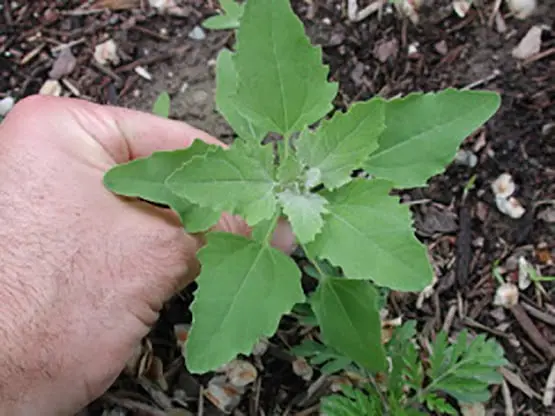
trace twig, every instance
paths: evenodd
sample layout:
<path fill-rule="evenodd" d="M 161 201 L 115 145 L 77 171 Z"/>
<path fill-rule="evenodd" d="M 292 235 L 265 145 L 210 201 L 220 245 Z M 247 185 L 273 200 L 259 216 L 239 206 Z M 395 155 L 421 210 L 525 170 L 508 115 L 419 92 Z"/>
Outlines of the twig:
<path fill-rule="evenodd" d="M 501 367 L 499 370 L 503 376 L 506 381 L 513 386 L 518 389 L 527 396 L 531 398 L 541 399 L 541 396 L 530 387 L 520 376 L 504 367 Z"/>
<path fill-rule="evenodd" d="M 495 0 L 495 2 L 492 9 L 492 12 L 488 20 L 488 27 L 492 27 L 495 20 L 496 15 L 499 13 L 499 9 L 501 5 L 502 0 Z"/>
<path fill-rule="evenodd" d="M 550 407 L 553 403 L 554 396 L 555 392 L 555 362 L 551 368 L 549 375 L 547 379 L 544 391 L 543 400 L 543 406 Z"/>
<path fill-rule="evenodd" d="M 70 43 L 61 44 L 50 49 L 52 53 L 57 53 L 57 52 L 62 50 L 63 49 L 69 48 L 80 44 L 85 42 L 87 40 L 83 37 L 79 39 L 74 41 L 68 42 Z"/>
<path fill-rule="evenodd" d="M 526 66 L 538 60 L 542 59 L 551 55 L 555 54 L 555 46 L 551 48 L 546 50 L 542 52 L 540 52 L 524 61 L 522 65 Z"/>
<path fill-rule="evenodd" d="M 126 409 L 132 410 L 134 411 L 145 412 L 152 416 L 166 416 L 166 412 L 159 409 L 155 407 L 130 399 L 126 398 L 121 398 L 107 392 L 102 398 Z"/>
<path fill-rule="evenodd" d="M 123 83 L 123 79 L 113 71 L 110 69 L 106 67 L 99 64 L 93 60 L 91 62 L 92 66 L 111 78 L 115 81 L 117 86 L 120 87 Z"/>
<path fill-rule="evenodd" d="M 501 71 L 497 69 L 495 69 L 490 75 L 486 77 L 473 82 L 462 88 L 463 90 L 472 89 L 482 85 L 491 81 L 495 79 L 500 75 L 501 75 Z"/>
<path fill-rule="evenodd" d="M 526 311 L 531 315 L 536 318 L 544 322 L 553 326 L 555 326 L 555 316 L 549 313 L 536 309 L 535 307 L 524 302 L 520 303 Z"/>
<path fill-rule="evenodd" d="M 358 0 L 348 0 L 347 6 L 348 10 L 348 16 L 349 20 L 354 22 L 358 22 L 363 20 L 372 14 L 380 10 L 383 5 L 383 0 L 376 0 L 361 10 L 359 10 L 358 5 Z"/>
<path fill-rule="evenodd" d="M 549 359 L 555 359 L 555 351 L 553 346 L 548 342 L 537 328 L 533 322 L 528 315 L 526 311 L 521 304 L 518 304 L 509 309 L 523 330 L 534 344 L 548 355 Z"/>
<path fill-rule="evenodd" d="M 511 393 L 508 385 L 506 381 L 504 380 L 503 379 L 501 389 L 503 398 L 505 403 L 505 416 L 513 416 L 516 414 L 515 413 L 511 397 Z"/>

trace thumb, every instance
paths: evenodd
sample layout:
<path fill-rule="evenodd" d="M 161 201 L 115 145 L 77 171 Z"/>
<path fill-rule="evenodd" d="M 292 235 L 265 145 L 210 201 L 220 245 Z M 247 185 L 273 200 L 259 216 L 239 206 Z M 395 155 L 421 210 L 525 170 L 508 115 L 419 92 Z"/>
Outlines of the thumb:
<path fill-rule="evenodd" d="M 75 98 L 37 96 L 26 98 L 37 108 L 48 108 L 51 114 L 59 114 L 61 119 L 64 114 L 69 116 L 59 122 L 63 122 L 68 119 L 78 123 L 87 135 L 95 139 L 110 157 L 114 164 L 124 163 L 137 158 L 147 157 L 156 151 L 175 150 L 190 146 L 195 139 L 200 139 L 208 143 L 225 146 L 225 144 L 206 133 L 183 122 L 165 119 L 161 117 L 144 112 L 112 106 L 96 104 L 91 102 Z"/>

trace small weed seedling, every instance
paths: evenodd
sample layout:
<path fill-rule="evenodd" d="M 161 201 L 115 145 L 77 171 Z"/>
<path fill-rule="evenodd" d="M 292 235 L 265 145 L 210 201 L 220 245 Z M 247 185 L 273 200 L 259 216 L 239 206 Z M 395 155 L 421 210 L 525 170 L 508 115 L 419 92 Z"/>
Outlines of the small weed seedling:
<path fill-rule="evenodd" d="M 367 382 L 358 387 L 342 386 L 342 393 L 323 398 L 322 411 L 328 416 L 387 415 L 404 416 L 424 416 L 433 412 L 444 415 L 458 415 L 457 410 L 445 399 L 445 395 L 451 396 L 460 404 L 466 404 L 486 402 L 490 396 L 488 385 L 501 383 L 502 377 L 497 368 L 508 363 L 503 357 L 503 349 L 493 340 L 487 340 L 484 335 L 479 335 L 470 341 L 466 330 L 461 331 L 451 346 L 444 331 L 439 332 L 429 348 L 420 350 L 414 340 L 416 336 L 415 321 L 409 321 L 396 330 L 392 339 L 386 346 L 386 352 L 390 360 L 389 375 L 380 382 L 374 379 L 374 383 Z M 303 347 L 315 357 L 321 356 L 320 349 Z M 349 369 L 357 363 L 349 363 Z M 342 362 L 337 358 L 332 363 Z"/>
<path fill-rule="evenodd" d="M 312 45 L 287 0 L 248 0 L 239 18 L 234 51 L 222 49 L 216 61 L 216 107 L 239 136 L 228 149 L 197 140 L 187 149 L 160 152 L 113 168 L 104 176 L 105 185 L 114 192 L 169 206 L 178 213 L 187 232 L 206 232 L 206 245 L 197 253 L 202 266 L 192 307 L 193 323 L 185 349 L 187 369 L 199 373 L 210 371 L 226 363 L 240 353 L 249 354 L 260 336 L 271 336 L 276 330 L 281 316 L 306 299 L 301 286 L 301 272 L 293 260 L 270 244 L 279 217 L 286 216 L 300 245 L 315 268 L 323 258 L 342 271 L 340 275 L 320 271 L 319 285 L 309 299 L 325 344 L 374 373 L 388 368 L 384 347 L 381 342 L 377 286 L 402 291 L 420 291 L 433 280 L 425 246 L 413 234 L 410 211 L 389 193 L 394 188 L 420 187 L 452 161 L 461 141 L 489 119 L 499 107 L 500 98 L 494 92 L 447 90 L 436 93 L 415 93 L 388 101 L 379 97 L 353 104 L 346 112 L 338 111 L 328 118 L 339 85 L 328 80 L 329 68 L 322 63 L 322 50 Z M 253 228 L 251 238 L 210 230 L 224 212 L 239 215 Z M 270 132 L 284 138 L 275 145 L 261 143 Z M 362 169 L 371 176 L 353 176 L 353 171 Z"/>

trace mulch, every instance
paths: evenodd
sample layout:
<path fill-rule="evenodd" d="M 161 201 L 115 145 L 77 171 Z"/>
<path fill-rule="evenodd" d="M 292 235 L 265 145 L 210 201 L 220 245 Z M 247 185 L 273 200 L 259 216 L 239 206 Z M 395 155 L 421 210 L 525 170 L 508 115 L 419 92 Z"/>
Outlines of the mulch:
<path fill-rule="evenodd" d="M 453 13 L 450 1 L 440 0 L 422 8 L 418 25 L 400 17 L 391 6 L 359 22 L 348 21 L 345 1 L 297 1 L 292 2 L 313 42 L 321 45 L 333 79 L 341 83 L 335 104 L 338 109 L 378 94 L 388 98 L 414 91 L 429 91 L 452 87 L 484 88 L 502 93 L 502 108 L 488 124 L 465 140 L 462 146 L 478 158 L 475 167 L 453 162 L 424 189 L 400 190 L 401 199 L 412 208 L 418 237 L 427 244 L 438 281 L 431 295 L 417 304 L 418 294 L 392 293 L 387 304 L 391 315 L 417 320 L 422 337 L 430 337 L 443 328 L 455 333 L 464 328 L 493 336 L 501 343 L 511 364 L 505 371 L 506 388 L 495 387 L 488 408 L 496 415 L 511 407 L 518 416 L 554 414 L 540 402 L 555 359 L 555 317 L 554 284 L 550 281 L 520 292 L 520 304 L 508 310 L 492 305 L 497 284 L 494 268 L 508 281 L 518 281 L 518 258 L 523 255 L 544 276 L 555 275 L 555 207 L 555 35 L 552 28 L 543 31 L 541 52 L 522 62 L 512 57 L 510 52 L 534 24 L 554 24 L 555 9 L 544 0 L 535 15 L 522 21 L 513 18 L 503 4 L 500 10 L 507 28 L 502 34 L 492 18 L 493 1 L 482 1 L 461 18 Z M 213 60 L 220 49 L 233 43 L 229 32 L 206 32 L 203 40 L 190 39 L 189 32 L 216 9 L 216 2 L 196 0 L 178 2 L 183 16 L 160 15 L 143 0 L 97 0 L 97 8 L 84 1 L 6 1 L 0 13 L 0 99 L 8 95 L 18 99 L 38 92 L 47 79 L 62 45 L 69 44 L 76 61 L 73 70 L 59 80 L 64 94 L 101 103 L 115 104 L 148 111 L 158 92 L 168 90 L 176 102 L 171 116 L 198 126 L 227 141 L 232 139 L 231 131 L 214 111 L 212 95 L 214 87 Z M 222 414 L 201 394 L 211 376 L 193 377 L 184 368 L 174 326 L 190 323 L 189 305 L 193 287 L 167 303 L 159 322 L 141 348 L 137 361 L 120 378 L 110 391 L 82 413 L 89 415 L 164 415 L 169 407 L 186 407 L 192 411 L 172 414 Z M 295 358 L 287 350 L 306 335 L 306 328 L 286 316 L 264 355 L 253 359 L 260 375 L 233 413 L 237 415 L 316 415 L 319 398 L 328 391 L 329 379 L 316 371 L 310 382 L 294 374 L 291 363 Z M 489 185 L 503 172 L 510 172 L 517 185 L 516 195 L 527 211 L 519 220 L 499 213 Z M 110 37 L 117 43 L 121 60 L 118 65 L 98 66 L 93 57 L 95 46 Z M 151 380 L 162 371 L 166 390 Z M 153 79 L 147 81 L 136 68 L 145 68 Z M 463 192 L 471 179 L 475 182 L 469 192 Z M 159 370 L 151 369 L 154 356 Z"/>

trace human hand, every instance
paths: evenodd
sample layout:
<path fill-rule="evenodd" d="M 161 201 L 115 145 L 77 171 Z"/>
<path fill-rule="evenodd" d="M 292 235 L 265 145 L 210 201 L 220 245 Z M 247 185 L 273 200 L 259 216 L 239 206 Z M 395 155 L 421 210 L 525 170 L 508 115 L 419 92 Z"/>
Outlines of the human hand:
<path fill-rule="evenodd" d="M 123 198 L 110 193 L 103 185 L 103 174 L 114 165 L 150 155 L 153 151 L 175 149 L 187 146 L 196 138 L 219 144 L 217 140 L 185 124 L 125 109 L 98 105 L 75 99 L 33 96 L 22 100 L 8 115 L 0 127 L 0 284 L 0 357 L 0 413 L 14 415 L 45 414 L 73 414 L 103 393 L 117 377 L 136 346 L 155 322 L 163 303 L 198 274 L 199 266 L 194 255 L 201 245 L 201 236 L 187 235 L 172 212 L 135 199 Z M 239 218 L 224 215 L 216 229 L 248 235 L 249 229 Z M 293 236 L 285 223 L 281 223 L 276 232 L 274 244 L 287 252 L 293 245 Z"/>

